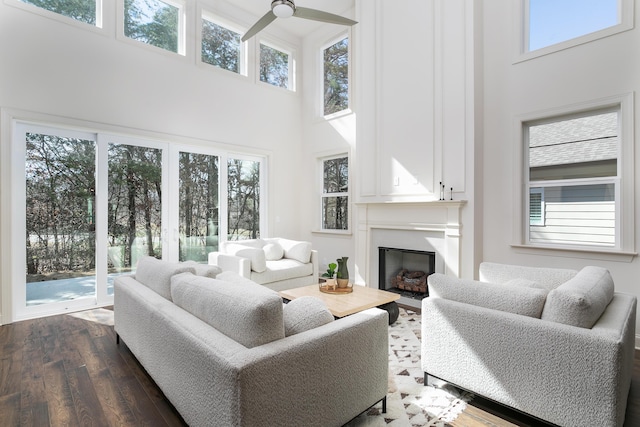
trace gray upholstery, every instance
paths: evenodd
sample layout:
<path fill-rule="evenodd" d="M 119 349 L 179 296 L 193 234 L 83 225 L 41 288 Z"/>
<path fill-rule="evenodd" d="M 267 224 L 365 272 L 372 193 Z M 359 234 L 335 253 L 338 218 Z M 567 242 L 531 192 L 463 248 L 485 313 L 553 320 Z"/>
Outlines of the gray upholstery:
<path fill-rule="evenodd" d="M 536 283 L 536 286 L 545 289 L 549 291 L 572 278 L 577 274 L 576 270 L 569 269 L 547 268 L 542 268 L 523 266 L 483 262 L 479 268 L 479 281 L 500 284 L 501 284 L 513 279 L 525 279 Z"/>
<path fill-rule="evenodd" d="M 545 302 L 547 292 L 542 289 L 520 286 L 507 287 L 503 285 L 499 285 L 468 280 L 463 280 L 436 273 L 428 277 L 429 296 L 442 298 L 475 305 L 532 317 L 540 318 Z"/>
<path fill-rule="evenodd" d="M 139 282 L 132 276 L 120 276 L 115 279 L 114 308 L 115 330 L 189 425 L 194 427 L 203 426 L 341 426 L 386 396 L 388 381 L 388 313 L 379 309 L 370 309 L 291 336 L 248 348 Z M 197 278 L 198 284 L 210 290 L 221 284 L 218 280 Z M 174 289 L 174 296 L 186 306 L 189 292 L 186 285 L 183 290 Z M 206 310 L 206 302 L 189 307 L 192 311 Z M 246 296 L 251 299 L 246 293 L 234 295 L 233 305 Z M 243 287 L 243 283 L 232 283 L 232 287 Z M 174 277 L 175 287 L 182 280 Z"/>
<path fill-rule="evenodd" d="M 334 317 L 328 309 L 323 301 L 313 297 L 306 296 L 297 298 L 285 305 L 283 312 L 284 319 L 285 335 L 288 336 L 303 332 L 323 325 L 333 321 Z"/>
<path fill-rule="evenodd" d="M 180 263 L 171 263 L 159 260 L 151 256 L 147 256 L 140 259 L 137 265 L 135 274 L 136 280 L 155 291 L 166 299 L 171 300 L 171 279 L 173 275 L 188 272 L 195 273 L 196 271 L 194 267 L 188 264 Z"/>
<path fill-rule="evenodd" d="M 612 299 L 614 292 L 614 286 L 613 281 L 608 270 L 600 267 L 588 266 L 583 269 L 572 279 L 552 290 L 549 294 L 542 315 L 542 319 L 587 328 L 591 328 L 602 314 Z"/>
<path fill-rule="evenodd" d="M 430 295 L 422 301 L 422 367 L 425 372 L 469 390 L 552 423 L 564 426 L 621 426 L 623 423 L 633 363 L 635 334 L 636 297 L 615 292 L 610 302 L 591 329 L 540 319 Z M 537 274 L 529 275 L 528 280 L 550 283 L 547 268 Z M 586 274 L 582 278 L 593 283 L 599 282 L 602 276 Z M 514 291 L 517 287 L 502 284 L 504 292 Z M 506 266 L 505 271 L 515 271 L 514 266 Z M 514 276 L 504 275 L 506 282 Z M 496 269 L 500 265 L 494 264 L 489 269 Z M 562 272 L 571 279 L 574 275 Z"/>

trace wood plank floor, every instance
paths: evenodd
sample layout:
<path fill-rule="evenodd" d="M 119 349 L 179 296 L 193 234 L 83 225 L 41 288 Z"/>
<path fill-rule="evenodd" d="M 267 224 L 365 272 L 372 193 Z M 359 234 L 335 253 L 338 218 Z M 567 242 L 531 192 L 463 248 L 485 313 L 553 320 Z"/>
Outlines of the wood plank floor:
<path fill-rule="evenodd" d="M 0 423 L 1 427 L 22 426 L 180 426 L 187 425 L 140 365 L 124 343 L 117 346 L 113 329 L 113 312 L 109 307 L 81 312 L 19 322 L 0 327 Z M 451 425 L 455 427 L 477 427 L 540 426 L 539 422 L 477 397 Z M 633 375 L 625 426 L 640 426 L 640 351 L 636 351 Z"/>

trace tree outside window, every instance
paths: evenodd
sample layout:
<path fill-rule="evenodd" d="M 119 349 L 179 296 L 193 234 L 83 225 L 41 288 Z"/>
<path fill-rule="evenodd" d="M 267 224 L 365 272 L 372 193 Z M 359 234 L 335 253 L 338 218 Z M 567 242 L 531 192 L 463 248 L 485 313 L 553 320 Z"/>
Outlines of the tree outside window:
<path fill-rule="evenodd" d="M 71 1 L 49 0 L 19 0 L 24 3 L 33 5 L 38 7 L 73 19 L 82 22 L 92 25 L 96 25 L 96 0 L 79 0 Z"/>
<path fill-rule="evenodd" d="M 290 71 L 290 56 L 289 54 L 267 45 L 260 43 L 260 68 L 259 66 L 260 81 L 279 87 L 285 88 L 289 88 L 290 83 L 289 79 Z"/>
<path fill-rule="evenodd" d="M 335 158 L 326 159 L 322 160 L 323 174 L 322 203 L 322 222 L 321 227 L 325 230 L 349 230 L 348 214 L 349 206 L 349 198 L 348 194 L 349 188 L 348 157 L 344 156 Z"/>
<path fill-rule="evenodd" d="M 179 49 L 178 43 L 179 39 L 180 15 L 180 8 L 168 3 L 157 0 L 125 0 L 124 5 L 124 35 L 135 40 L 161 48 L 169 51 L 178 53 Z"/>
<path fill-rule="evenodd" d="M 230 158 L 227 165 L 228 171 L 228 198 L 227 202 L 228 206 L 228 227 L 227 240 L 237 240 L 254 239 L 260 237 L 260 161 L 247 160 Z"/>
<path fill-rule="evenodd" d="M 242 65 L 242 49 L 241 34 L 204 18 L 202 20 L 202 35 L 201 58 L 203 62 L 237 73 L 241 73 Z"/>
<path fill-rule="evenodd" d="M 323 50 L 324 76 L 324 115 L 329 115 L 349 108 L 349 39 L 346 37 Z"/>

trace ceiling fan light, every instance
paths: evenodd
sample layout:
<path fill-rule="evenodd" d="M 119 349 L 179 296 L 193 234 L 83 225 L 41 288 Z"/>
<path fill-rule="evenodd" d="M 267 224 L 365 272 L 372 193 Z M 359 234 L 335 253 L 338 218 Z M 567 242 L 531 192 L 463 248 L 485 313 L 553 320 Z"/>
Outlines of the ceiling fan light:
<path fill-rule="evenodd" d="M 294 6 L 292 2 L 285 0 L 278 1 L 274 1 L 272 4 L 272 10 L 273 14 L 279 18 L 287 18 L 293 16 L 294 12 Z"/>

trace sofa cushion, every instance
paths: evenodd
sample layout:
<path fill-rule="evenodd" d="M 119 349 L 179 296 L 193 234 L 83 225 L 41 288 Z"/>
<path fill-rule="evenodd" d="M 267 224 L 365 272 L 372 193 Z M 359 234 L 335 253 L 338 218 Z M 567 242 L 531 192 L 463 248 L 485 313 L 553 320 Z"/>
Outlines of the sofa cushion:
<path fill-rule="evenodd" d="M 254 283 L 248 282 L 233 283 L 194 275 L 186 273 L 176 276 L 172 279 L 171 292 L 174 303 L 210 325 L 219 331 L 248 348 L 259 346 L 278 339 L 284 338 L 284 328 L 282 300 L 276 292 Z"/>
<path fill-rule="evenodd" d="M 276 261 L 266 261 L 267 269 L 263 272 L 251 272 L 251 280 L 260 284 L 266 284 L 301 277 L 313 275 L 313 265 L 309 263 L 302 263 L 292 259 L 283 258 Z"/>
<path fill-rule="evenodd" d="M 576 275 L 577 271 L 569 269 L 549 268 L 532 267 L 524 266 L 503 264 L 487 262 L 482 262 L 479 268 L 479 281 L 500 284 L 513 279 L 526 279 L 536 282 L 536 287 L 542 288 L 549 291 L 564 283 L 572 278 Z"/>
<path fill-rule="evenodd" d="M 195 269 L 195 275 L 202 276 L 212 278 L 216 278 L 216 276 L 222 272 L 221 268 L 215 265 L 201 264 L 194 261 L 189 260 L 182 263 Z"/>
<path fill-rule="evenodd" d="M 309 263 L 310 261 L 312 247 L 310 242 L 302 241 L 298 241 L 286 239 L 278 239 L 279 244 L 281 245 L 284 251 L 284 257 L 290 259 L 296 260 L 302 263 Z"/>
<path fill-rule="evenodd" d="M 541 319 L 585 328 L 591 328 L 600 317 L 613 298 L 614 288 L 612 277 L 607 269 L 593 266 L 586 266 L 575 277 L 556 288 L 549 293 L 542 315 Z"/>
<path fill-rule="evenodd" d="M 172 263 L 160 260 L 150 256 L 146 256 L 139 260 L 135 272 L 135 279 L 139 282 L 148 287 L 166 299 L 171 300 L 171 279 L 174 275 L 186 272 L 196 273 L 195 267 L 182 263 Z"/>
<path fill-rule="evenodd" d="M 226 253 L 228 254 L 237 256 L 249 259 L 251 262 L 251 270 L 258 272 L 263 272 L 266 268 L 266 258 L 264 250 L 261 248 L 253 248 L 238 244 L 228 244 L 226 247 Z"/>
<path fill-rule="evenodd" d="M 280 244 L 276 242 L 272 243 L 267 243 L 263 248 L 265 255 L 267 261 L 271 261 L 280 260 L 284 255 L 284 250 Z"/>
<path fill-rule="evenodd" d="M 283 307 L 283 311 L 285 336 L 289 336 L 303 332 L 323 325 L 331 322 L 335 319 L 326 306 L 324 302 L 314 297 L 308 296 L 304 296 L 291 301 Z"/>
<path fill-rule="evenodd" d="M 508 288 L 504 285 L 495 284 L 455 278 L 436 273 L 428 276 L 429 297 L 441 298 L 497 310 L 531 317 L 540 318 L 545 302 L 547 291 L 543 289 L 519 286 L 512 286 Z"/>

